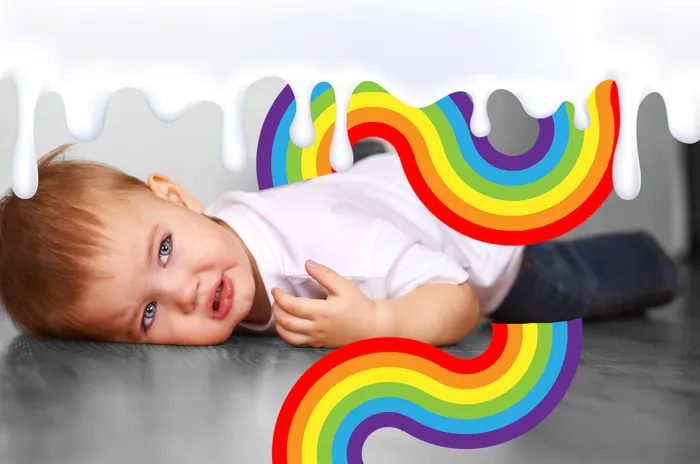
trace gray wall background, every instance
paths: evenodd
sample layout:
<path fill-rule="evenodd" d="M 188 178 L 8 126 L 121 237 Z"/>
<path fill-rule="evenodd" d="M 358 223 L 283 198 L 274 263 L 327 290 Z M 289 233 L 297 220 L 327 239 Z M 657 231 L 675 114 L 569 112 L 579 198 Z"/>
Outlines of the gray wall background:
<path fill-rule="evenodd" d="M 153 115 L 143 94 L 135 89 L 123 89 L 113 95 L 108 106 L 104 130 L 94 142 L 81 143 L 70 156 L 108 163 L 138 177 L 145 178 L 150 172 L 159 172 L 169 176 L 186 187 L 206 205 L 224 191 L 230 189 L 256 190 L 253 153 L 248 153 L 249 164 L 243 172 L 234 174 L 225 170 L 220 161 L 220 145 L 222 130 L 222 112 L 218 105 L 206 102 L 193 107 L 177 122 L 163 123 Z M 588 220 L 568 235 L 581 236 L 610 231 L 641 229 L 651 232 L 671 254 L 680 255 L 687 251 L 689 239 L 688 228 L 689 218 L 686 209 L 686 183 L 682 161 L 682 145 L 671 136 L 668 127 L 664 102 L 660 95 L 652 94 L 643 101 L 638 122 L 641 190 L 634 200 L 622 200 L 613 192 L 604 205 Z M 508 154 L 519 154 L 531 147 L 537 136 L 536 122 L 526 114 L 517 97 L 502 89 L 492 95 L 488 107 L 492 130 L 489 137 L 497 149 Z M 75 142 L 66 128 L 64 107 L 60 95 L 50 92 L 41 98 L 36 108 L 35 145 L 38 158 L 62 143 Z M 0 187 L 3 191 L 10 186 L 9 165 L 17 130 L 17 105 L 15 82 L 5 78 L 0 83 Z M 254 131 L 268 106 L 269 92 L 265 92 L 266 81 L 258 81 L 247 91 L 245 107 L 247 131 Z"/>

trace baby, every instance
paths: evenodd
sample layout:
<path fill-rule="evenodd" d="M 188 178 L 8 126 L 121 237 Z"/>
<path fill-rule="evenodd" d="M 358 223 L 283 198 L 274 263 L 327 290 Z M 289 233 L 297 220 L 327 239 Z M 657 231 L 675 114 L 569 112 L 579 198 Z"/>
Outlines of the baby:
<path fill-rule="evenodd" d="M 262 334 L 277 334 L 292 345 L 333 348 L 372 337 L 404 337 L 439 346 L 455 343 L 469 333 L 483 316 L 499 322 L 543 322 L 635 312 L 669 302 L 675 293 L 675 265 L 647 234 L 620 234 L 559 243 L 551 242 L 529 246 L 500 246 L 474 240 L 450 229 L 429 212 L 412 190 L 396 153 L 377 154 L 357 162 L 350 170 L 260 192 L 228 191 L 206 209 L 185 189 L 163 175 L 152 174 L 145 182 L 102 164 L 59 159 L 70 147 L 65 144 L 39 160 L 39 186 L 35 197 L 23 201 L 9 192 L 0 202 L 0 296 L 13 322 L 31 336 L 136 343 L 195 345 L 219 344 L 231 336 L 235 329 Z"/>

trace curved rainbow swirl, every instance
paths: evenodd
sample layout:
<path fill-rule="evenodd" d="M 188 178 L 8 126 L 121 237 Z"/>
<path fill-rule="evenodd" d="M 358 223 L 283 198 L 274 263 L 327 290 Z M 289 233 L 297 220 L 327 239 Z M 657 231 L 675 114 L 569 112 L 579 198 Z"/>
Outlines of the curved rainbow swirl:
<path fill-rule="evenodd" d="M 465 92 L 454 93 L 425 108 L 407 106 L 373 82 L 364 82 L 356 88 L 349 102 L 348 132 L 351 143 L 370 137 L 381 138 L 392 144 L 397 151 L 410 184 L 423 203 L 440 220 L 458 232 L 485 242 L 508 245 L 518 245 L 542 242 L 562 235 L 580 224 L 598 209 L 613 189 L 612 173 L 613 159 L 619 132 L 619 102 L 616 82 L 608 80 L 599 84 L 587 101 L 592 123 L 585 131 L 578 130 L 573 123 L 573 104 L 565 101 L 552 116 L 538 120 L 539 136 L 533 147 L 522 155 L 510 156 L 496 151 L 486 137 L 475 137 L 468 128 L 474 106 Z M 303 149 L 291 141 L 289 132 L 296 109 L 294 96 L 289 86 L 281 90 L 264 120 L 257 147 L 258 188 L 263 189 L 332 173 L 329 154 L 335 119 L 335 95 L 329 83 L 317 84 L 311 95 L 311 113 L 317 135 L 314 145 Z"/>
<path fill-rule="evenodd" d="M 491 344 L 485 352 L 473 359 L 459 359 L 435 347 L 406 339 L 382 338 L 361 341 L 333 351 L 314 364 L 295 384 L 282 407 L 275 428 L 272 451 L 273 464 L 362 464 L 362 447 L 371 433 L 381 428 L 392 427 L 403 431 L 422 441 L 438 446 L 459 449 L 474 449 L 498 445 L 523 435 L 545 419 L 564 397 L 575 375 L 580 358 L 582 339 L 582 321 L 578 320 L 541 324 L 492 324 L 493 334 Z"/>
<path fill-rule="evenodd" d="M 276 423 L 272 450 L 273 464 L 362 464 L 362 445 L 373 431 L 387 427 L 397 428 L 421 440 L 442 447 L 473 449 L 498 445 L 525 434 L 548 416 L 561 401 L 573 380 L 581 355 L 582 321 L 533 324 L 492 324 L 493 336 L 488 350 L 474 359 L 461 360 L 427 344 L 404 339 L 382 338 L 361 341 L 333 351 L 311 367 L 297 382 L 285 400 Z M 488 242 L 528 244 L 563 234 L 594 212 L 612 190 L 612 158 L 619 128 L 617 89 L 613 81 L 601 83 L 588 101 L 593 123 L 586 131 L 578 131 L 573 124 L 573 106 L 565 102 L 553 116 L 539 120 L 541 134 L 529 152 L 513 158 L 496 152 L 485 138 L 472 137 L 467 124 L 473 107 L 466 93 L 455 93 L 424 109 L 412 108 L 399 102 L 373 83 L 360 84 L 351 98 L 348 122 L 351 144 L 368 137 L 382 137 L 396 148 L 407 176 L 418 196 L 437 217 L 460 232 Z M 321 134 L 308 149 L 293 144 L 289 133 L 296 109 L 291 87 L 287 86 L 278 95 L 263 123 L 257 150 L 258 183 L 261 190 L 333 173 L 328 156 L 335 117 L 335 94 L 328 83 L 320 83 L 312 93 L 311 114 L 317 134 Z M 465 191 L 471 203 L 464 201 Z"/>

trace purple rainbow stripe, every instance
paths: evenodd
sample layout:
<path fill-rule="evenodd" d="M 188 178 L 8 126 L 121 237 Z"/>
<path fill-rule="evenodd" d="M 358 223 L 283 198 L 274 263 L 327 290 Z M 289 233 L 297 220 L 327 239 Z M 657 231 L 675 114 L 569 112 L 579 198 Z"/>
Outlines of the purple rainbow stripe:
<path fill-rule="evenodd" d="M 539 135 L 534 146 L 527 151 L 516 156 L 511 156 L 498 152 L 491 144 L 488 137 L 478 137 L 470 133 L 469 134 L 478 153 L 485 161 L 494 167 L 503 170 L 514 171 L 526 169 L 534 166 L 544 158 L 551 146 L 554 139 L 554 121 L 551 116 L 546 118 L 538 119 Z M 455 103 L 465 121 L 471 121 L 472 114 L 474 110 L 473 103 L 466 92 L 457 92 L 450 95 L 451 100 Z"/>
<path fill-rule="evenodd" d="M 362 449 L 368 437 L 374 432 L 383 428 L 393 428 L 398 429 L 420 440 L 437 446 L 455 449 L 477 449 L 499 445 L 523 435 L 540 423 L 555 409 L 565 396 L 575 376 L 582 349 L 582 320 L 568 321 L 568 339 L 566 352 L 563 364 L 554 384 L 544 399 L 523 418 L 504 427 L 490 432 L 471 435 L 447 433 L 434 430 L 423 425 L 398 413 L 380 413 L 366 419 L 354 430 L 350 438 L 347 453 L 347 464 L 363 464 Z"/>

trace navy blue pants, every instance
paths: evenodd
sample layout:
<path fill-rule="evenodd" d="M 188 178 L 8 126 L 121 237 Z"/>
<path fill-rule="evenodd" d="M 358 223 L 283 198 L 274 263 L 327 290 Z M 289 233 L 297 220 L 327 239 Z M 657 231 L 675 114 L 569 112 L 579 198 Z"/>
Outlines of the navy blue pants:
<path fill-rule="evenodd" d="M 640 313 L 649 308 L 669 303 L 677 293 L 677 269 L 674 262 L 650 235 L 643 232 L 614 233 L 572 240 L 556 240 L 527 246 L 524 251 L 524 258 L 520 273 L 512 289 L 504 301 L 491 317 L 494 322 L 510 323 L 553 322 L 580 318 L 589 319 L 608 318 Z"/>

